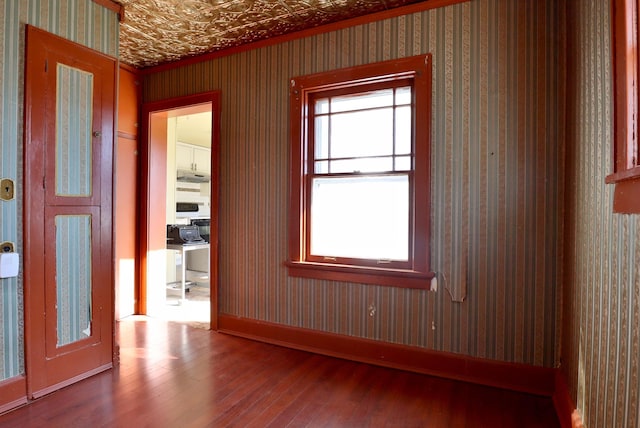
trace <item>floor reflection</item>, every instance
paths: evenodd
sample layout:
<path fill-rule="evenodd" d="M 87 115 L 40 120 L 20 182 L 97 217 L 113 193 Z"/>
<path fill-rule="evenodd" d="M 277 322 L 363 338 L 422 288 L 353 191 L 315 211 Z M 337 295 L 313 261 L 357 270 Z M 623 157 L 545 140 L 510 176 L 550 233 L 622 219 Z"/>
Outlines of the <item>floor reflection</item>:
<path fill-rule="evenodd" d="M 190 286 L 189 292 L 185 293 L 186 301 L 181 301 L 181 294 L 179 288 L 167 288 L 166 304 L 164 309 L 163 320 L 185 323 L 195 327 L 209 329 L 210 323 L 210 290 L 208 284 L 203 284 L 197 283 Z"/>

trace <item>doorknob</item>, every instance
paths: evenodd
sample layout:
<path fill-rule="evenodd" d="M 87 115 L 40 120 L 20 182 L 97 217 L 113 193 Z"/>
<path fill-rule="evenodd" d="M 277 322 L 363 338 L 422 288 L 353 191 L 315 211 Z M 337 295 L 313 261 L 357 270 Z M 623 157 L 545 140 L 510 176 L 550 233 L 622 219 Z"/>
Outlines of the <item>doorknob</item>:
<path fill-rule="evenodd" d="M 99 131 L 93 131 L 92 135 L 94 136 L 92 137 L 99 137 L 101 136 L 101 132 Z"/>

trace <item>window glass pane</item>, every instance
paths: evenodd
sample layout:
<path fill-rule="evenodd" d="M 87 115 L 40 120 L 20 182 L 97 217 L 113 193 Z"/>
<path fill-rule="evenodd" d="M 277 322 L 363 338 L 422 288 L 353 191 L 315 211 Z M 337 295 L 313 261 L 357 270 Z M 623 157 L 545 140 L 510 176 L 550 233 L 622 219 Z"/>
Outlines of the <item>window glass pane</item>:
<path fill-rule="evenodd" d="M 393 154 L 393 108 L 383 109 L 331 115 L 331 158 L 389 155 Z"/>
<path fill-rule="evenodd" d="M 405 104 L 411 104 L 412 100 L 411 95 L 411 87 L 404 87 L 402 88 L 397 88 L 396 91 L 396 105 Z"/>
<path fill-rule="evenodd" d="M 329 99 L 327 98 L 322 98 L 324 99 L 319 99 L 315 101 L 315 113 L 317 114 L 328 113 L 329 111 Z"/>
<path fill-rule="evenodd" d="M 91 215 L 57 215 L 55 219 L 56 247 L 56 276 L 57 346 L 63 346 L 91 336 L 91 309 L 92 285 L 91 278 L 92 274 L 91 251 Z"/>
<path fill-rule="evenodd" d="M 408 174 L 399 176 L 332 178 L 325 177 L 313 179 L 311 201 L 311 254 L 318 256 L 343 257 L 382 260 L 407 261 L 409 244 L 409 183 Z"/>
<path fill-rule="evenodd" d="M 334 161 L 331 162 L 330 172 L 334 173 L 372 172 L 384 172 L 393 171 L 393 157 L 383 157 L 381 158 L 362 158 Z"/>
<path fill-rule="evenodd" d="M 396 108 L 396 150 L 396 154 L 410 154 L 412 149 L 411 144 L 412 139 L 411 136 L 412 132 L 411 109 L 409 105 L 405 107 L 400 107 Z"/>
<path fill-rule="evenodd" d="M 315 117 L 315 121 L 314 125 L 315 129 L 315 137 L 314 141 L 315 147 L 315 158 L 322 159 L 328 158 L 329 154 L 329 143 L 328 139 L 329 121 L 329 116 L 321 116 L 319 117 Z"/>
<path fill-rule="evenodd" d="M 318 174 L 324 174 L 329 173 L 329 162 L 327 161 L 316 161 L 315 164 L 315 173 Z"/>
<path fill-rule="evenodd" d="M 396 158 L 395 171 L 408 171 L 412 169 L 411 156 L 400 156 Z"/>
<path fill-rule="evenodd" d="M 389 106 L 393 106 L 393 89 L 386 89 L 382 90 L 348 95 L 331 98 L 331 113 L 341 112 L 371 108 Z"/>
<path fill-rule="evenodd" d="M 90 196 L 92 191 L 92 148 L 93 138 L 92 134 L 93 104 L 93 74 L 61 64 L 57 64 L 56 125 L 55 145 L 56 149 L 55 178 L 56 185 L 55 192 L 57 196 L 78 197 Z"/>

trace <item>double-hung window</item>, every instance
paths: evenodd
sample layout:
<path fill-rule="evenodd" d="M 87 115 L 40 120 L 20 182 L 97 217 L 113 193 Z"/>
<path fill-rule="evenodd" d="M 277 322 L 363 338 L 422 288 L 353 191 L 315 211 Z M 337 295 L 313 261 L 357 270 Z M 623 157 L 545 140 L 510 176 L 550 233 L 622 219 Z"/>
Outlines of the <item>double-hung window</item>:
<path fill-rule="evenodd" d="M 291 172 L 290 251 L 289 270 L 291 275 L 325 279 L 420 288 L 427 287 L 433 275 L 429 269 L 429 189 L 431 81 L 431 63 L 429 54 L 291 79 Z"/>

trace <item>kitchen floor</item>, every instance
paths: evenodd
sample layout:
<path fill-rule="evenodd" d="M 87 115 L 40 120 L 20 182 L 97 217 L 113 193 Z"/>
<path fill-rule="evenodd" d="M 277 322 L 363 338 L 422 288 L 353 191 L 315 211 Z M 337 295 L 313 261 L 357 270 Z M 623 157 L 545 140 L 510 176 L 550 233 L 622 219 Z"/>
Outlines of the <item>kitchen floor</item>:
<path fill-rule="evenodd" d="M 165 320 L 183 323 L 199 328 L 209 329 L 210 325 L 210 289 L 208 283 L 195 283 L 190 286 L 190 291 L 185 294 L 186 301 L 181 302 L 181 294 L 179 286 L 176 288 L 167 288 L 165 315 Z"/>

